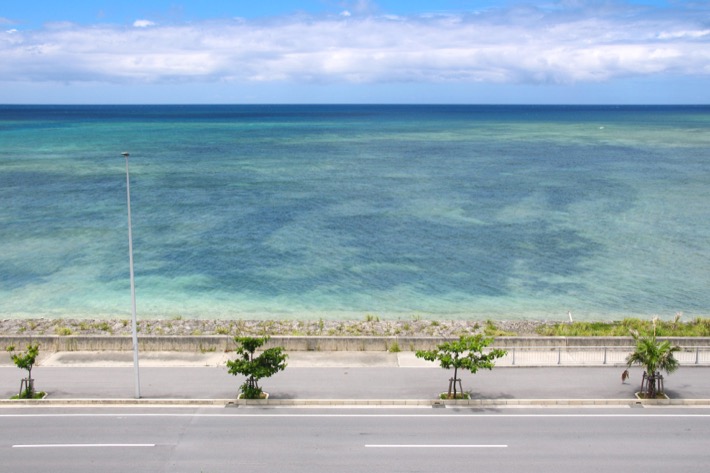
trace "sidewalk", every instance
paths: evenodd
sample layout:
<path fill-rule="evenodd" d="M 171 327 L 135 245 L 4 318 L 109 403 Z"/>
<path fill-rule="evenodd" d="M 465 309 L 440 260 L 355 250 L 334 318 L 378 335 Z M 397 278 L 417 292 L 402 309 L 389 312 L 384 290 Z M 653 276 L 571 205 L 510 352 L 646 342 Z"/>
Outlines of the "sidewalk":
<path fill-rule="evenodd" d="M 410 352 L 290 352 L 287 369 L 259 383 L 270 394 L 269 405 L 396 404 L 416 404 L 431 405 L 439 392 L 446 391 L 452 372 L 417 358 Z M 509 404 L 632 404 L 641 380 L 642 368 L 630 368 L 631 378 L 624 383 L 620 379 L 625 366 L 540 366 L 539 362 L 518 357 L 515 366 L 499 362 L 494 370 L 460 374 L 464 390 L 471 392 L 472 404 L 492 405 Z M 48 393 L 47 403 L 67 403 L 88 400 L 94 403 L 135 403 L 135 383 L 132 352 L 58 352 L 43 354 L 33 372 L 36 388 Z M 229 375 L 224 364 L 233 355 L 220 353 L 146 352 L 140 354 L 140 371 L 141 402 L 149 403 L 223 405 L 234 401 L 242 378 Z M 677 372 L 665 377 L 665 387 L 672 403 L 710 405 L 710 367 L 682 366 Z M 19 390 L 20 378 L 26 375 L 3 357 L 0 361 L 0 399 L 7 399 Z M 3 400 L 0 406 L 10 404 Z"/>

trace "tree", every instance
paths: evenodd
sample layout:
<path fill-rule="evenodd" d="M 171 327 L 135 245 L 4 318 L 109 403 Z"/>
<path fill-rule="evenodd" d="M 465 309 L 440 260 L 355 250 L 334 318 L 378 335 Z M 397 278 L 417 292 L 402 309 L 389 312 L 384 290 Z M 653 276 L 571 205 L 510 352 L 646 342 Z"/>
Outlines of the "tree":
<path fill-rule="evenodd" d="M 627 356 L 626 361 L 629 368 L 634 364 L 640 364 L 645 370 L 642 380 L 641 393 L 648 398 L 654 398 L 659 394 L 663 394 L 663 378 L 660 373 L 662 370 L 668 374 L 672 373 L 679 367 L 679 363 L 673 353 L 680 351 L 680 347 L 672 345 L 669 341 L 658 341 L 655 334 L 647 336 L 641 336 L 637 333 L 632 332 L 636 345 L 634 352 Z M 656 381 L 660 381 L 659 385 Z"/>
<path fill-rule="evenodd" d="M 35 395 L 34 382 L 32 375 L 32 370 L 39 352 L 39 344 L 29 344 L 25 352 L 18 354 L 12 353 L 14 351 L 14 347 L 8 347 L 7 351 L 11 353 L 11 358 L 18 368 L 28 371 L 28 376 L 21 384 L 19 398 L 24 399 L 33 399 Z M 22 391 L 22 387 L 25 383 L 26 381 L 25 389 Z"/>
<path fill-rule="evenodd" d="M 227 361 L 228 372 L 233 375 L 243 375 L 247 377 L 246 381 L 240 386 L 241 393 L 245 399 L 259 399 L 262 395 L 262 391 L 257 382 L 263 378 L 267 378 L 280 371 L 285 369 L 287 355 L 283 353 L 283 347 L 274 347 L 266 349 L 255 357 L 255 351 L 266 343 L 270 337 L 235 337 L 234 339 L 237 344 L 238 359 Z"/>
<path fill-rule="evenodd" d="M 474 336 L 462 336 L 456 341 L 447 342 L 437 345 L 436 350 L 420 350 L 415 353 L 416 357 L 431 361 L 438 361 L 441 367 L 445 369 L 454 369 L 454 377 L 450 380 L 449 389 L 449 398 L 452 392 L 451 386 L 453 382 L 453 399 L 457 398 L 456 383 L 461 381 L 457 378 L 459 369 L 469 370 L 473 375 L 480 369 L 486 369 L 490 370 L 494 367 L 495 359 L 505 356 L 507 352 L 501 349 L 492 349 L 484 354 L 483 349 L 493 342 L 493 338 L 486 338 L 479 334 Z"/>

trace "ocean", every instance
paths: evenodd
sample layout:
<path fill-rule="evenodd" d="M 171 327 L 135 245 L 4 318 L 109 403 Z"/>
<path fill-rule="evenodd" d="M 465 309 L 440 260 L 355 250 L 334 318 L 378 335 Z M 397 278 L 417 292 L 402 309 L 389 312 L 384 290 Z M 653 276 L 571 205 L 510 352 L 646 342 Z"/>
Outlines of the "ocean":
<path fill-rule="evenodd" d="M 137 307 L 138 318 L 261 319 L 361 319 L 370 314 L 385 319 L 542 319 L 609 320 L 632 316 L 672 318 L 679 311 L 687 318 L 710 315 L 710 106 L 535 106 L 365 105 L 0 106 L 0 318 L 127 318 L 131 315 L 124 152 L 129 152 Z"/>

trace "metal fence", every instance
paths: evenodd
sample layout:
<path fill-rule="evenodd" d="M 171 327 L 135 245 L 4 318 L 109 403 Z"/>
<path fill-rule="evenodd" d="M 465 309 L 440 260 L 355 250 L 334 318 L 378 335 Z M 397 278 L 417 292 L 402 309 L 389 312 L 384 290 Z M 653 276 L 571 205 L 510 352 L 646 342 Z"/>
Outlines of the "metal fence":
<path fill-rule="evenodd" d="M 626 357 L 633 351 L 634 347 L 590 347 L 514 347 L 504 348 L 508 354 L 497 360 L 495 365 L 502 366 L 550 366 L 557 365 L 578 366 L 582 365 L 597 366 L 609 365 L 614 366 L 626 365 Z M 681 365 L 710 365 L 710 347 L 681 347 L 681 350 L 674 355 Z"/>

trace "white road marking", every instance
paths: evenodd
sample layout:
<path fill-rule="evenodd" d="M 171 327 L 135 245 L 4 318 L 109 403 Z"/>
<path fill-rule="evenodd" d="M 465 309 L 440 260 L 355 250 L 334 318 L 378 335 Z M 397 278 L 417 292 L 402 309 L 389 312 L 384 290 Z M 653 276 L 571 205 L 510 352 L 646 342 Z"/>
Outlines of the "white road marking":
<path fill-rule="evenodd" d="M 449 445 L 443 444 L 439 445 L 435 444 L 428 445 L 414 444 L 406 445 L 408 444 L 390 445 L 367 445 L 366 443 L 365 447 L 368 448 L 507 448 L 509 445 Z"/>
<path fill-rule="evenodd" d="M 267 418 L 397 418 L 426 418 L 433 419 L 448 418 L 468 419 L 487 418 L 637 418 L 641 419 L 662 417 L 669 418 L 701 418 L 710 417 L 710 414 L 679 414 L 675 413 L 653 414 L 646 412 L 641 412 L 634 414 L 609 413 L 605 414 L 484 414 L 474 411 L 470 413 L 444 414 L 316 414 L 286 413 L 282 414 L 270 413 L 248 414 L 224 414 L 188 413 L 73 413 L 29 414 L 0 414 L 0 418 L 60 418 L 83 417 L 108 417 L 119 418 L 142 417 L 193 417 L 226 418 L 250 417 Z"/>
<path fill-rule="evenodd" d="M 12 448 L 113 448 L 115 447 L 124 448 L 155 447 L 155 444 L 27 444 L 23 445 L 12 445 Z"/>

